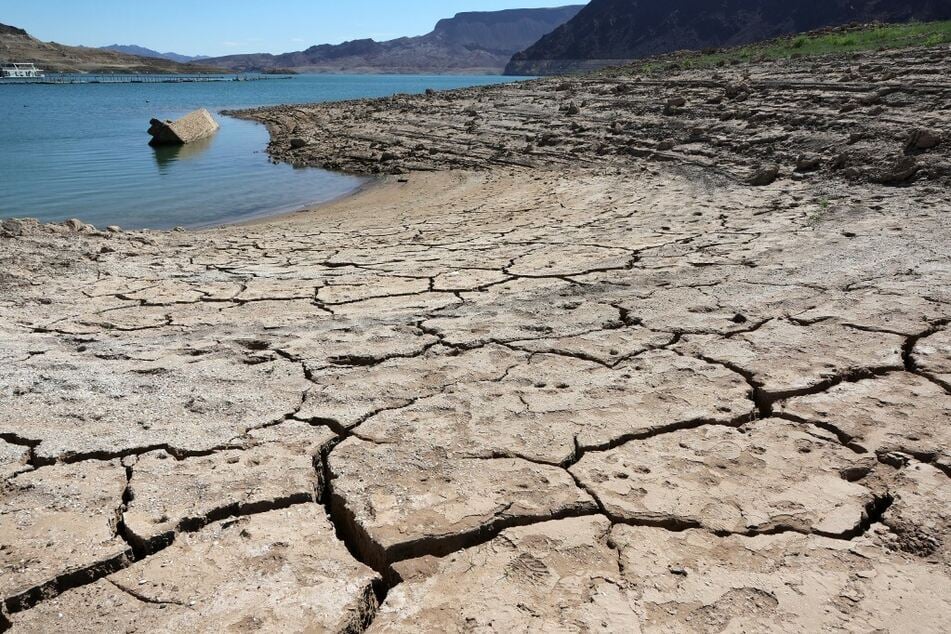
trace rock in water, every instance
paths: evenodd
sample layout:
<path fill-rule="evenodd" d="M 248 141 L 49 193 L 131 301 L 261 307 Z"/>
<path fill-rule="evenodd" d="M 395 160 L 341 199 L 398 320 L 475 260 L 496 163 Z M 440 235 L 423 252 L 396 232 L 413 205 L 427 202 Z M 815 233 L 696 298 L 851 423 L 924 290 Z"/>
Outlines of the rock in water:
<path fill-rule="evenodd" d="M 176 121 L 167 121 L 163 122 L 157 119 L 151 119 L 148 133 L 153 137 L 149 144 L 154 146 L 163 145 L 184 145 L 211 136 L 219 129 L 219 125 L 207 109 L 198 109 Z"/>

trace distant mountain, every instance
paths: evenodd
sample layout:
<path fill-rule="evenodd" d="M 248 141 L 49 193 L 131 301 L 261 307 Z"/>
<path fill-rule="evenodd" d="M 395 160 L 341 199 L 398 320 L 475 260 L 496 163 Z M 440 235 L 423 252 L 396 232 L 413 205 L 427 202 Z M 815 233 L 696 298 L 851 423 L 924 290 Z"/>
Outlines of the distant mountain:
<path fill-rule="evenodd" d="M 903 22 L 913 20 L 935 20 L 951 18 L 951 0 L 593 0 L 572 19 L 524 51 L 515 55 L 506 69 L 506 74 L 554 74 L 601 67 L 643 57 L 677 50 L 735 46 L 789 34 L 855 22 Z"/>
<path fill-rule="evenodd" d="M 170 52 L 163 53 L 147 48 L 135 45 L 124 45 L 114 44 L 109 46 L 101 47 L 101 50 L 108 50 L 121 53 L 143 57 L 159 59 L 163 59 L 180 63 L 187 63 L 207 59 L 207 56 L 191 56 Z"/>
<path fill-rule="evenodd" d="M 46 43 L 32 37 L 25 30 L 7 25 L 0 24 L 0 60 L 7 62 L 31 62 L 49 72 L 133 73 L 188 73 L 212 71 L 218 70 L 201 66 L 185 65 L 172 61 L 132 55 L 94 48 L 68 46 L 55 43 Z"/>
<path fill-rule="evenodd" d="M 520 9 L 491 12 L 477 12 L 459 13 L 453 18 L 441 20 L 432 32 L 426 35 L 379 42 L 369 39 L 350 41 L 342 44 L 314 46 L 304 51 L 279 55 L 261 54 L 239 55 L 205 59 L 202 63 L 240 72 L 290 69 L 298 72 L 351 73 L 370 72 L 391 73 L 500 73 L 513 54 L 529 45 L 576 15 L 582 6 L 566 6 L 552 9 Z"/>

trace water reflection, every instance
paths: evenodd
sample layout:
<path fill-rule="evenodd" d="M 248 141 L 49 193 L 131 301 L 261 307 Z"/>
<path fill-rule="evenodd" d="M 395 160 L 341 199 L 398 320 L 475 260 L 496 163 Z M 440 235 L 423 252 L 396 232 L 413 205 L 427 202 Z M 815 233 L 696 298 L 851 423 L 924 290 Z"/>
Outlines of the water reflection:
<path fill-rule="evenodd" d="M 154 152 L 154 157 L 161 174 L 167 174 L 174 163 L 181 161 L 193 159 L 203 154 L 209 150 L 214 142 L 215 136 L 211 136 L 185 145 L 180 145 L 150 146 Z"/>
<path fill-rule="evenodd" d="M 213 140 L 193 146 L 155 150 L 148 148 L 147 123 L 155 116 L 173 120 L 203 106 L 213 111 L 281 104 L 382 97 L 398 92 L 423 92 L 426 88 L 445 89 L 511 80 L 511 78 L 301 75 L 286 81 L 46 86 L 12 85 L 0 88 L 0 216 L 35 216 L 44 221 L 61 221 L 74 216 L 97 226 L 120 225 L 126 229 L 148 228 L 199 227 L 246 220 L 270 214 L 294 211 L 351 192 L 365 181 L 361 179 L 316 169 L 294 169 L 288 164 L 271 165 L 267 154 L 268 132 L 262 124 L 215 115 L 222 128 Z"/>

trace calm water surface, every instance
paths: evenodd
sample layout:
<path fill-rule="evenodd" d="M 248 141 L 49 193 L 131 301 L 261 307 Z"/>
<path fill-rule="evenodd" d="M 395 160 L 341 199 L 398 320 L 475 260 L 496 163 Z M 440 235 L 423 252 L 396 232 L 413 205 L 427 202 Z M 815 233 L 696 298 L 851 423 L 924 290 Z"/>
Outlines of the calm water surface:
<path fill-rule="evenodd" d="M 0 217 L 34 217 L 44 221 L 58 221 L 74 217 L 101 227 L 114 224 L 127 228 L 197 227 L 236 222 L 271 214 L 292 211 L 349 193 L 361 185 L 362 179 L 315 169 L 270 164 L 266 152 L 268 133 L 262 125 L 218 115 L 219 110 L 291 103 L 307 103 L 454 88 L 512 81 L 509 77 L 467 76 L 332 76 L 319 75 L 267 81 L 158 84 L 0 85 Z M 152 149 L 146 132 L 150 118 L 173 119 L 201 106 L 215 112 L 222 129 L 211 139 L 178 149 Z"/>

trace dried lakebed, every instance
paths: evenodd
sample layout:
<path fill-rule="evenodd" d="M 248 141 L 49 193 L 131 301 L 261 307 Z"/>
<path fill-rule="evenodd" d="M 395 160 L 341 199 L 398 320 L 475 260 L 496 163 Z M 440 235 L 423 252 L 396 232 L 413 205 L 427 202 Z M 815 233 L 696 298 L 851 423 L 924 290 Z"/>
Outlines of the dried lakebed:
<path fill-rule="evenodd" d="M 188 233 L 99 231 L 87 226 L 5 221 L 0 230 L 0 627 L 16 631 L 585 631 L 948 631 L 951 627 L 951 327 L 950 56 L 947 48 L 871 54 L 846 61 L 790 62 L 654 78 L 591 77 L 353 103 L 279 108 L 245 114 L 268 122 L 277 158 L 353 171 L 402 174 L 345 201 L 269 224 Z M 939 140 L 928 148 L 918 143 L 922 128 Z"/>

